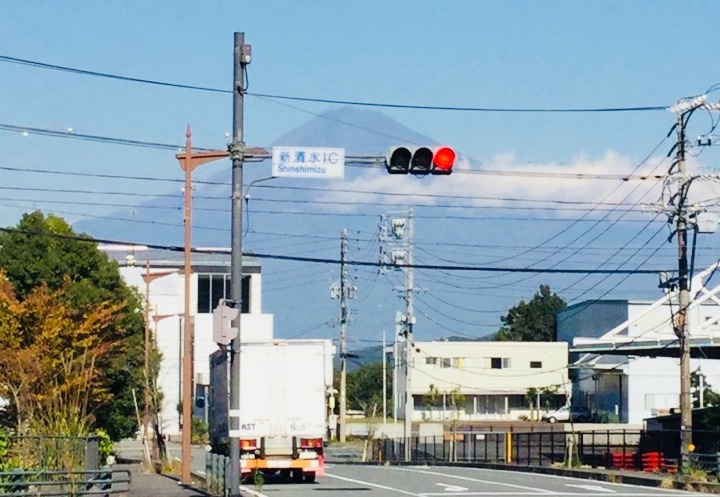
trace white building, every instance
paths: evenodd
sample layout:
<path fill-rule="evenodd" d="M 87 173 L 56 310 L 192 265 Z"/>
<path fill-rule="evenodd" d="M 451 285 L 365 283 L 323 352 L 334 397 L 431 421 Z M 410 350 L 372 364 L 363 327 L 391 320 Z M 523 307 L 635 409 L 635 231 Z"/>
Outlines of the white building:
<path fill-rule="evenodd" d="M 159 418 L 165 434 L 171 436 L 179 434 L 181 430 L 181 416 L 178 411 L 182 390 L 183 325 L 184 307 L 184 253 L 165 250 L 156 250 L 141 246 L 104 246 L 100 247 L 110 258 L 118 261 L 121 275 L 129 285 L 136 287 L 147 306 L 152 335 L 162 356 L 157 385 L 164 395 Z M 230 298 L 230 253 L 193 253 L 190 283 L 190 313 L 193 335 L 193 392 L 202 391 L 202 385 L 207 385 L 209 378 L 209 355 L 218 348 L 213 339 L 213 311 L 221 298 Z M 261 280 L 261 270 L 259 262 L 253 257 L 243 256 L 243 264 L 241 332 L 243 341 L 264 340 L 273 338 L 273 315 L 262 313 Z M 138 402 L 142 402 L 142 393 L 138 391 Z"/>
<path fill-rule="evenodd" d="M 443 341 L 439 342 L 415 342 L 410 369 L 410 390 L 414 403 L 413 420 L 513 420 L 531 414 L 527 397 L 529 389 L 545 392 L 545 396 L 541 395 L 541 407 L 559 407 L 566 404 L 570 388 L 568 378 L 568 344 L 563 342 L 477 342 Z M 404 366 L 397 360 L 398 367 L 397 418 L 404 418 L 405 379 Z M 454 394 L 460 394 L 462 402 L 455 410 L 452 406 Z M 437 393 L 434 405 L 430 406 L 431 384 Z"/>
<path fill-rule="evenodd" d="M 678 340 L 673 328 L 674 316 L 678 309 L 677 292 L 672 292 L 655 302 L 621 300 L 587 301 L 569 307 L 558 313 L 558 339 L 571 342 L 571 379 L 573 383 L 573 397 L 578 404 L 589 408 L 602 419 L 640 425 L 644 419 L 668 413 L 680 405 L 680 380 Z M 720 389 L 720 350 L 716 347 L 720 334 L 720 300 L 716 295 L 720 287 L 709 288 L 705 286 L 716 269 L 712 267 L 698 274 L 692 281 L 691 301 L 687 314 L 687 327 L 692 356 L 691 371 L 699 370 L 705 377 L 705 381 L 716 390 Z"/>

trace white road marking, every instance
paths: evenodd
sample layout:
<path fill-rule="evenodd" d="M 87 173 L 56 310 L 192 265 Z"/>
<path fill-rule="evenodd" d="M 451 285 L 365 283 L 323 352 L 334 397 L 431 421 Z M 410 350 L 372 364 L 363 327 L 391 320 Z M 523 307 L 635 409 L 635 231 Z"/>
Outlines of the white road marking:
<path fill-rule="evenodd" d="M 473 497 L 526 497 L 541 496 L 562 497 L 587 497 L 591 494 L 586 493 L 566 492 L 558 491 L 550 494 L 544 493 L 512 492 L 493 491 L 481 491 L 471 492 L 461 492 L 449 494 L 447 493 L 422 493 L 419 497 L 447 497 L 450 495 L 454 496 Z M 613 493 L 613 497 L 658 497 L 658 495 L 666 495 L 654 492 L 650 493 Z M 673 494 L 668 494 L 670 497 L 675 496 L 680 497 L 690 495 L 687 492 L 683 493 L 677 491 Z"/>
<path fill-rule="evenodd" d="M 444 487 L 445 492 L 464 492 L 469 490 L 468 488 L 455 485 L 446 484 L 442 483 L 436 483 L 436 486 Z"/>
<path fill-rule="evenodd" d="M 612 493 L 616 493 L 614 490 L 597 485 L 587 484 L 566 484 L 566 486 L 571 487 L 588 490 L 597 492 Z"/>
<path fill-rule="evenodd" d="M 418 494 L 400 489 L 391 487 L 362 480 L 358 480 L 346 477 L 339 476 L 326 473 L 325 477 L 334 478 L 340 480 L 349 482 L 381 489 L 395 492 L 399 493 L 403 495 L 407 495 L 415 497 L 419 497 L 423 494 Z"/>
<path fill-rule="evenodd" d="M 464 481 L 468 481 L 493 485 L 519 489 L 532 492 L 535 494 L 554 494 L 555 492 L 549 490 L 539 489 L 527 486 L 480 479 L 469 477 L 438 472 L 434 471 L 424 470 L 417 467 L 404 468 L 402 467 L 391 467 L 391 469 L 399 471 L 415 472 L 418 473 L 425 474 Z"/>

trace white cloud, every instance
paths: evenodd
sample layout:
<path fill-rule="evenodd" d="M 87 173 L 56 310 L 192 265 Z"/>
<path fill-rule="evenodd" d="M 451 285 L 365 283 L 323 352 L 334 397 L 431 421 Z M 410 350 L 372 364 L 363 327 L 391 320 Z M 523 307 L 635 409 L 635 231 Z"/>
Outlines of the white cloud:
<path fill-rule="evenodd" d="M 382 167 L 365 171 L 361 175 L 336 186 L 344 192 L 327 191 L 319 200 L 342 202 L 346 204 L 346 209 L 354 209 L 353 202 L 403 202 L 409 205 L 444 205 L 504 207 L 508 206 L 570 208 L 575 210 L 556 211 L 558 216 L 578 216 L 578 210 L 591 210 L 597 203 L 609 204 L 620 203 L 630 205 L 643 203 L 654 204 L 661 198 L 662 181 L 656 179 L 623 181 L 622 176 L 661 175 L 667 172 L 670 161 L 654 157 L 638 169 L 630 158 L 609 151 L 597 159 L 579 156 L 571 164 L 549 163 L 516 163 L 513 152 L 502 153 L 479 166 L 462 157 L 455 168 L 455 173 L 449 176 L 437 176 L 415 177 L 411 175 L 389 175 Z M 618 179 L 574 179 L 580 175 L 617 175 Z M 559 205 L 557 202 L 582 202 L 581 205 Z M 482 174 L 488 172 L 500 172 L 500 174 Z M 639 204 L 634 210 L 641 212 Z"/>

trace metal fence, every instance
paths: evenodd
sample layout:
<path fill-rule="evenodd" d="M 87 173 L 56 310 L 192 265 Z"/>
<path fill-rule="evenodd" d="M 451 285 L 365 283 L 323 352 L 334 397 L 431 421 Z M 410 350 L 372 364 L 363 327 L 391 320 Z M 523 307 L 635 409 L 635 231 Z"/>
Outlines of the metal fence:
<path fill-rule="evenodd" d="M 677 470 L 680 453 L 679 444 L 680 434 L 678 430 L 599 430 L 568 432 L 556 430 L 548 431 L 516 432 L 510 430 L 502 432 L 481 432 L 475 431 L 405 439 L 381 439 L 374 442 L 372 459 L 379 462 L 474 462 L 497 463 L 538 466 L 547 466 L 559 463 L 628 470 L 660 472 Z M 720 473 L 720 431 L 695 431 L 693 435 L 697 450 L 688 463 L 710 473 Z"/>
<path fill-rule="evenodd" d="M 100 466 L 99 439 L 95 434 L 84 437 L 55 436 L 16 435 L 10 437 L 8 450 L 6 458 L 11 461 L 17 466 L 26 469 L 39 468 L 49 470 L 98 470 Z"/>
<path fill-rule="evenodd" d="M 104 496 L 125 493 L 130 490 L 131 476 L 129 470 L 118 470 L 112 471 L 104 470 L 67 471 L 55 470 L 16 470 L 5 472 L 0 472 L 0 497 L 19 497 L 30 496 L 57 497 Z"/>

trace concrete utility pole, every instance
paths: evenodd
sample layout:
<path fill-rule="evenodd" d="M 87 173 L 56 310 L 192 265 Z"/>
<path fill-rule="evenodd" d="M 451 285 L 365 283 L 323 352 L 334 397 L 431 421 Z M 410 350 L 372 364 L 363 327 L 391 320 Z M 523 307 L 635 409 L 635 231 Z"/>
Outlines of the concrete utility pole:
<path fill-rule="evenodd" d="M 346 262 L 348 249 L 347 242 L 347 229 L 342 229 L 341 254 L 341 269 L 340 292 L 341 313 L 340 320 L 340 345 L 341 365 L 339 411 L 339 421 L 338 440 L 342 443 L 346 442 L 347 404 L 347 362 L 346 333 L 348 318 L 348 307 L 347 300 L 349 288 L 348 281 L 347 266 Z"/>
<path fill-rule="evenodd" d="M 689 462 L 690 448 L 692 444 L 692 408 L 690 372 L 690 348 L 687 321 L 687 311 L 689 304 L 689 277 L 687 253 L 687 200 L 690 183 L 686 175 L 685 156 L 685 113 L 679 113 L 676 128 L 678 139 L 677 143 L 676 162 L 679 178 L 678 189 L 678 204 L 676 213 L 678 252 L 678 272 L 679 306 L 675 322 L 675 332 L 679 340 L 681 352 L 680 359 L 680 402 L 681 418 L 680 422 L 681 468 L 685 468 Z"/>
<path fill-rule="evenodd" d="M 242 338 L 241 329 L 242 303 L 242 241 L 243 163 L 245 151 L 245 145 L 243 133 L 243 111 L 246 67 L 250 62 L 250 46 L 244 44 L 244 32 L 235 32 L 234 37 L 233 59 L 234 65 L 233 94 L 233 138 L 228 150 L 232 161 L 231 236 L 231 298 L 239 311 L 233 327 L 237 328 L 237 334 L 230 344 L 229 418 L 228 422 L 230 446 L 230 472 L 229 481 L 231 497 L 240 497 L 240 430 L 241 426 L 240 413 L 240 350 Z"/>
<path fill-rule="evenodd" d="M 411 461 L 411 453 L 412 417 L 414 408 L 414 404 L 411 389 L 412 363 L 413 359 L 414 289 L 413 251 L 414 223 L 414 212 L 411 206 L 408 216 L 408 226 L 407 231 L 408 241 L 406 277 L 406 310 L 404 318 L 405 325 L 404 329 L 405 343 L 404 341 L 405 352 L 404 357 L 405 379 L 405 417 L 404 422 L 405 456 L 406 461 Z"/>

